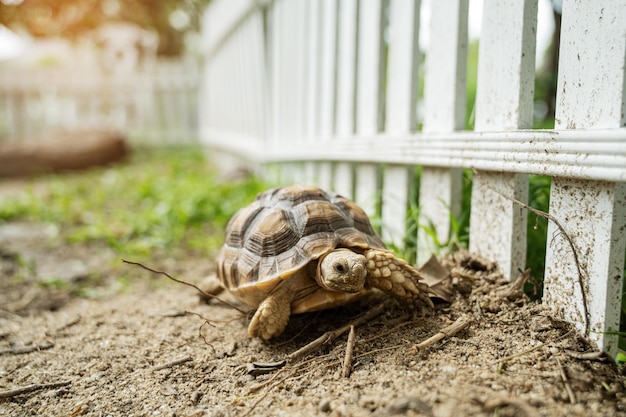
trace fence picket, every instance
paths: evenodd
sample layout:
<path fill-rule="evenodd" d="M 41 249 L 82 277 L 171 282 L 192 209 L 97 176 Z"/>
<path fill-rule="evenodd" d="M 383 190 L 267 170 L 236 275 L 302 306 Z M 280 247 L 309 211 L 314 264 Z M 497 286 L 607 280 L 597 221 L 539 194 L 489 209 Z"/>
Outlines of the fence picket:
<path fill-rule="evenodd" d="M 382 33 L 384 24 L 382 2 L 378 0 L 361 0 L 359 4 L 358 40 L 356 92 L 356 134 L 361 135 L 373 134 L 379 131 L 382 121 L 382 82 L 384 74 L 383 46 Z M 376 215 L 378 182 L 378 166 L 374 164 L 359 164 L 355 169 L 355 199 L 362 207 L 369 216 Z"/>
<path fill-rule="evenodd" d="M 319 141 L 328 141 L 331 137 L 334 131 L 335 104 L 335 77 L 337 42 L 337 20 L 338 16 L 337 12 L 338 6 L 335 0 L 321 0 L 321 14 L 320 29 L 321 35 L 320 46 L 320 50 L 319 101 Z M 317 180 L 321 187 L 328 190 L 332 189 L 333 168 L 331 162 L 318 162 Z"/>
<path fill-rule="evenodd" d="M 310 9 L 306 12 L 305 17 L 308 16 L 308 33 L 305 33 L 306 37 L 306 62 L 305 67 L 307 68 L 305 89 L 307 98 L 306 107 L 305 122 L 303 127 L 305 131 L 305 136 L 307 141 L 314 141 L 319 134 L 319 120 L 320 82 L 321 64 L 320 49 L 319 45 L 321 40 L 321 1 L 306 2 L 306 6 Z"/>
<path fill-rule="evenodd" d="M 500 131 L 532 127 L 532 117 L 536 23 L 537 17 L 537 1 L 489 0 L 484 3 L 483 23 L 479 53 L 475 131 Z M 511 198 L 526 202 L 528 191 L 527 175 L 478 171 L 473 177 L 472 206 L 470 225 L 470 250 L 496 260 L 505 276 L 512 280 L 524 268 L 526 247 L 526 211 L 514 203 Z M 511 67 L 519 70 L 511 72 Z"/>
<path fill-rule="evenodd" d="M 617 351 L 618 336 L 604 332 L 618 331 L 622 291 L 624 257 L 626 246 L 626 184 L 595 181 L 585 181 L 554 177 L 552 182 L 550 200 L 550 213 L 562 226 L 578 252 L 577 261 L 565 237 L 553 222 L 548 225 L 549 243 L 546 256 L 545 287 L 546 301 L 555 306 L 565 318 L 576 323 L 580 332 L 588 332 L 601 348 L 613 354 Z M 586 129 L 619 128 L 625 125 L 624 106 L 626 96 L 624 63 L 626 59 L 626 18 L 622 2 L 607 0 L 595 2 L 564 1 L 563 12 L 556 117 L 555 128 L 560 129 Z M 581 269 L 580 274 L 576 262 Z"/>
<path fill-rule="evenodd" d="M 355 112 L 356 60 L 357 44 L 356 40 L 357 32 L 357 0 L 343 0 L 339 2 L 337 58 L 337 78 L 335 128 L 335 133 L 342 135 L 352 135 L 354 131 Z M 334 171 L 334 189 L 341 194 L 349 198 L 353 197 L 353 166 L 346 162 L 337 162 Z"/>
<path fill-rule="evenodd" d="M 424 100 L 424 132 L 446 132 L 464 129 L 465 120 L 465 105 L 466 83 L 468 0 L 449 0 L 446 7 L 433 8 L 431 12 L 430 31 L 430 45 L 427 53 Z M 424 166 L 421 173 L 419 226 L 418 231 L 418 249 L 417 260 L 420 264 L 426 262 L 432 253 L 437 253 L 437 244 L 423 227 L 432 228 L 441 244 L 447 241 L 450 236 L 450 215 L 458 217 L 461 207 L 461 187 L 462 173 L 460 169 Z"/>
<path fill-rule="evenodd" d="M 420 14 L 420 0 L 391 0 L 389 4 L 388 47 L 387 86 L 385 93 L 385 132 L 392 134 L 406 134 L 415 128 L 416 121 L 418 41 Z M 407 209 L 409 205 L 409 194 L 414 171 L 406 166 L 387 164 L 383 174 L 381 218 L 382 224 L 382 236 L 385 241 L 390 242 L 399 248 L 404 248 Z"/>

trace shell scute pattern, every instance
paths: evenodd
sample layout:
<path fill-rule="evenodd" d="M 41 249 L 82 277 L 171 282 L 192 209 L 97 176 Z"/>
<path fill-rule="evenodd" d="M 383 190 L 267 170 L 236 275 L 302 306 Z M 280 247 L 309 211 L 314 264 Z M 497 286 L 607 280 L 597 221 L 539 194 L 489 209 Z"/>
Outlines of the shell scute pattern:
<path fill-rule="evenodd" d="M 259 195 L 254 203 L 240 210 L 229 222 L 225 243 L 219 258 L 218 273 L 222 282 L 227 289 L 237 292 L 260 291 L 268 291 L 282 279 L 285 279 L 314 260 L 338 247 L 351 247 L 364 249 L 368 247 L 385 249 L 385 245 L 375 233 L 366 214 L 355 204 L 342 196 L 327 193 L 317 187 L 299 186 L 291 186 L 270 190 Z"/>

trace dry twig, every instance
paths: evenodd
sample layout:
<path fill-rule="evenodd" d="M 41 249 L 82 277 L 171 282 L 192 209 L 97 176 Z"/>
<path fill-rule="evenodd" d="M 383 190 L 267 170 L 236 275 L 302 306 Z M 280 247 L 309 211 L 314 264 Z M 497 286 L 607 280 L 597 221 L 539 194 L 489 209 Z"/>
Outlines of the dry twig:
<path fill-rule="evenodd" d="M 576 402 L 576 398 L 573 390 L 572 389 L 571 385 L 567 376 L 567 374 L 561 362 L 557 356 L 556 359 L 559 368 L 559 372 L 562 380 L 566 389 L 570 402 L 570 403 L 575 404 Z"/>
<path fill-rule="evenodd" d="M 441 340 L 447 337 L 450 337 L 461 331 L 465 329 L 469 326 L 471 322 L 471 318 L 468 316 L 462 316 L 457 319 L 454 323 L 442 329 L 436 334 L 432 336 L 424 341 L 412 347 L 416 350 L 422 350 L 432 346 Z"/>
<path fill-rule="evenodd" d="M 354 325 L 350 325 L 350 330 L 347 341 L 346 350 L 342 371 L 342 377 L 347 378 L 349 377 L 351 372 L 352 364 L 353 351 L 355 343 L 355 332 Z"/>
<path fill-rule="evenodd" d="M 565 348 L 564 353 L 571 357 L 582 360 L 588 360 L 602 362 L 607 362 L 610 358 L 606 352 L 602 351 L 582 352 L 576 352 Z"/>
<path fill-rule="evenodd" d="M 53 342 L 47 341 L 43 341 L 45 342 L 37 346 L 36 344 L 22 347 L 18 347 L 6 349 L 0 351 L 0 355 L 9 354 L 21 354 L 30 353 L 36 351 L 44 350 L 49 349 L 55 346 Z"/>
<path fill-rule="evenodd" d="M 526 269 L 512 282 L 504 286 L 497 289 L 496 291 L 498 295 L 505 298 L 510 300 L 518 298 L 523 294 L 523 287 L 530 277 L 531 269 Z"/>
<path fill-rule="evenodd" d="M 237 306 L 222 299 L 215 295 L 209 293 L 203 290 L 196 285 L 176 278 L 163 271 L 156 270 L 148 267 L 138 262 L 130 261 L 123 259 L 122 258 L 122 262 L 129 264 L 138 266 L 150 272 L 163 275 L 172 280 L 178 283 L 189 286 L 195 289 L 205 297 L 212 298 L 238 311 L 243 314 L 248 314 L 248 312 L 242 309 Z"/>
<path fill-rule="evenodd" d="M 62 382 L 39 384 L 34 384 L 6 391 L 0 392 L 0 399 L 6 399 L 40 390 L 47 389 L 52 389 L 62 387 L 71 384 L 71 381 L 62 381 Z"/>
<path fill-rule="evenodd" d="M 151 370 L 156 371 L 168 368 L 182 364 L 186 362 L 194 360 L 189 356 L 185 356 L 160 365 L 154 366 Z"/>
<path fill-rule="evenodd" d="M 384 310 L 384 304 L 379 304 L 362 315 L 353 320 L 349 323 L 335 330 L 327 332 L 313 341 L 287 356 L 287 360 L 291 362 L 297 359 L 305 356 L 322 347 L 323 346 L 328 344 L 343 334 L 350 330 L 350 326 L 357 326 L 381 314 Z"/>

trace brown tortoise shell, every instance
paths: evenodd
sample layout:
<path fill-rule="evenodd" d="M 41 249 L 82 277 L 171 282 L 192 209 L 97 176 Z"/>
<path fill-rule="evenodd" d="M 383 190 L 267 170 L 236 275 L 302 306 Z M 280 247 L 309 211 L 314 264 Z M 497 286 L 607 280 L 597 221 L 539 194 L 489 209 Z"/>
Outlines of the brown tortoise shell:
<path fill-rule="evenodd" d="M 254 304 L 265 297 L 278 283 L 323 255 L 339 247 L 359 249 L 372 248 L 384 249 L 385 245 L 375 233 L 365 212 L 352 201 L 337 194 L 328 193 L 315 186 L 292 185 L 267 191 L 258 195 L 253 203 L 237 212 L 230 221 L 227 227 L 225 243 L 218 258 L 217 274 L 224 287 L 249 303 Z"/>

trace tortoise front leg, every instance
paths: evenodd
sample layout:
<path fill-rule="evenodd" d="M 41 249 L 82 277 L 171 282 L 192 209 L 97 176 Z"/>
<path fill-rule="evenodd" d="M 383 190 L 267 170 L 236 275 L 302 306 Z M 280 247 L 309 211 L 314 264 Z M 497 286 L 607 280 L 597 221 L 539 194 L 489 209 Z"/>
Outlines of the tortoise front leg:
<path fill-rule="evenodd" d="M 282 281 L 277 288 L 279 290 L 274 292 L 261 302 L 252 318 L 248 328 L 248 334 L 252 337 L 259 337 L 266 340 L 279 335 L 283 332 L 287 325 L 291 314 L 291 301 L 286 292 L 281 290 L 279 287 L 286 287 Z"/>
<path fill-rule="evenodd" d="M 369 249 L 364 252 L 367 260 L 366 266 L 368 271 L 367 280 L 369 284 L 374 287 L 416 304 L 420 307 L 435 308 L 428 295 L 430 292 L 429 286 L 422 282 L 422 275 L 414 268 L 402 259 L 397 257 L 394 253 L 389 251 L 376 249 Z"/>
<path fill-rule="evenodd" d="M 251 337 L 259 337 L 267 340 L 282 334 L 288 324 L 290 316 L 292 312 L 292 303 L 296 300 L 301 300 L 315 291 L 320 288 L 313 280 L 309 278 L 305 268 L 292 276 L 287 278 L 279 283 L 259 305 L 248 327 L 248 332 Z"/>

